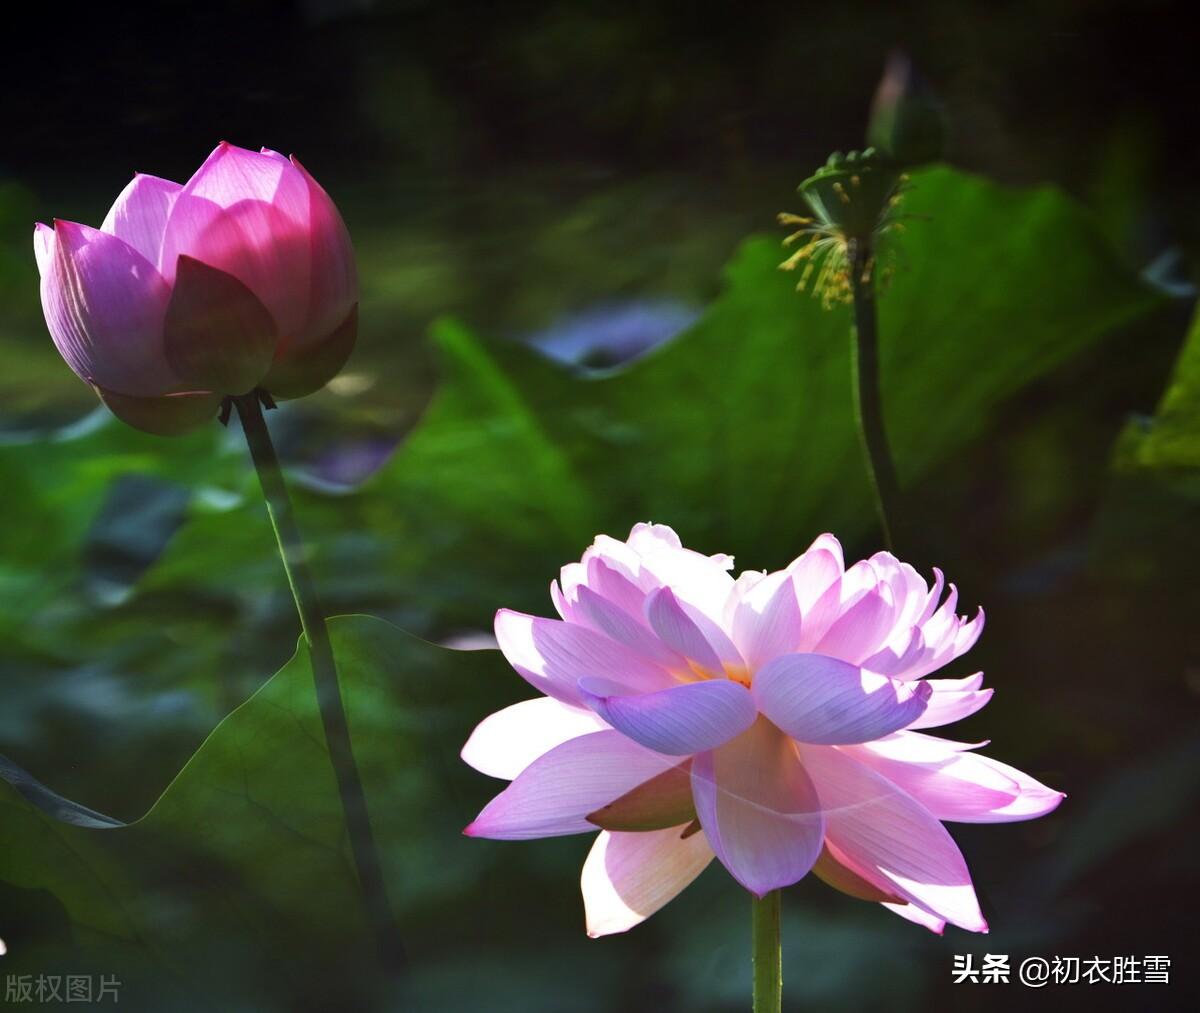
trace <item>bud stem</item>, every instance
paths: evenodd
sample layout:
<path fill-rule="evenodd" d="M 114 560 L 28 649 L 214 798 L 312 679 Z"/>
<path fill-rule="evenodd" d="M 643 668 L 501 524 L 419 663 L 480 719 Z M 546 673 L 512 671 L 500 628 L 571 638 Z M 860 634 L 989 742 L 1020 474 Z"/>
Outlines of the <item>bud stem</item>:
<path fill-rule="evenodd" d="M 883 416 L 879 374 L 877 323 L 874 274 L 870 244 L 859 240 L 851 240 L 849 253 L 853 311 L 851 354 L 855 415 L 885 545 L 889 551 L 894 549 L 893 531 L 898 518 L 899 486 L 895 467 L 888 444 Z"/>
<path fill-rule="evenodd" d="M 752 895 L 753 1004 L 753 1013 L 781 1013 L 782 981 L 780 927 L 781 892 L 775 889 L 761 898 Z"/>
<path fill-rule="evenodd" d="M 392 976 L 406 963 L 403 945 L 388 897 L 370 822 L 362 782 L 352 751 L 350 735 L 333 650 L 308 561 L 308 553 L 296 522 L 291 501 L 262 411 L 259 391 L 233 398 L 261 486 L 289 585 L 293 595 L 309 655 L 325 738 L 335 776 L 366 913 L 384 970 Z"/>

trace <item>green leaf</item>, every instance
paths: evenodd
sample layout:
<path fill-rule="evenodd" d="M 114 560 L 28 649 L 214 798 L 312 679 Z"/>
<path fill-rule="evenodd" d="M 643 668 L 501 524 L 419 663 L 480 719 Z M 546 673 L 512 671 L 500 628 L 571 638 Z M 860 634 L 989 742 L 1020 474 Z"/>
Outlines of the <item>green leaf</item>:
<path fill-rule="evenodd" d="M 1121 471 L 1151 470 L 1166 473 L 1200 469 L 1200 312 L 1193 320 L 1171 378 L 1153 419 L 1131 422 L 1123 436 L 1118 451 L 1116 465 Z"/>
<path fill-rule="evenodd" d="M 128 1000 L 139 1006 L 158 991 L 211 1008 L 252 1001 L 255 1008 L 290 1008 L 319 996 L 346 1009 L 365 1002 L 377 985 L 337 791 L 325 746 L 307 654 L 302 649 L 260 691 L 221 722 L 145 816 L 126 825 L 63 799 L 8 762 L 0 762 L 0 814 L 5 836 L 2 881 L 49 892 L 64 909 L 71 939 L 23 938 L 24 924 L 5 925 L 10 967 L 50 943 L 83 945 L 94 960 L 127 975 Z M 445 806 L 445 786 L 467 780 L 456 753 L 472 717 L 449 709 L 457 692 L 470 688 L 456 678 L 503 666 L 497 653 L 463 654 L 434 647 L 368 617 L 346 617 L 330 622 L 359 767 L 398 910 L 415 911 L 461 883 L 484 853 L 457 833 L 470 815 L 461 804 Z M 225 977 L 214 981 L 208 971 L 219 954 Z M 408 924 L 419 949 L 419 922 Z M 281 981 L 281 959 L 293 970 Z"/>
<path fill-rule="evenodd" d="M 364 499 L 385 499 L 396 513 L 389 540 L 404 595 L 431 601 L 439 612 L 466 622 L 484 622 L 496 604 L 542 599 L 545 581 L 600 530 L 620 536 L 638 519 L 675 525 L 687 543 L 707 551 L 732 551 L 746 568 L 780 566 L 826 529 L 853 540 L 869 529 L 872 512 L 851 411 L 848 312 L 793 293 L 791 277 L 776 270 L 783 253 L 776 237 L 747 240 L 728 268 L 725 292 L 689 332 L 618 375 L 594 380 L 570 376 L 517 345 L 482 343 L 457 322 L 442 322 L 436 331 L 445 381 L 422 426 Z M 1163 299 L 1122 266 L 1088 214 L 1054 189 L 1012 190 L 945 168 L 917 174 L 902 210 L 911 217 L 892 254 L 897 269 L 880 302 L 884 410 L 902 481 L 909 486 L 985 430 L 1003 399 L 1158 306 Z"/>

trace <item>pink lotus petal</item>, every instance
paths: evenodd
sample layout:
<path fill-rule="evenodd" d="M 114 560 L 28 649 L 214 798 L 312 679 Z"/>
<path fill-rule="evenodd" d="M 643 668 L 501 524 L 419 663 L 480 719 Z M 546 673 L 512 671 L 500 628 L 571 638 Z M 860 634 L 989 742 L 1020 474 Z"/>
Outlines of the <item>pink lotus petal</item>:
<path fill-rule="evenodd" d="M 978 672 L 969 676 L 957 679 L 930 679 L 926 680 L 934 689 L 935 693 L 946 692 L 962 692 L 973 691 L 981 689 L 984 677 L 983 672 Z"/>
<path fill-rule="evenodd" d="M 782 572 L 760 580 L 743 593 L 735 605 L 731 623 L 734 643 L 752 670 L 759 668 L 776 656 L 793 652 L 800 642 L 801 628 L 801 616 L 794 582 L 788 573 Z"/>
<path fill-rule="evenodd" d="M 633 525 L 626 544 L 640 555 L 652 555 L 662 550 L 673 551 L 682 550 L 682 543 L 678 534 L 669 525 L 643 522 L 639 522 Z"/>
<path fill-rule="evenodd" d="M 933 760 L 927 755 L 929 743 L 913 741 L 926 737 L 903 732 L 879 742 L 840 747 L 841 751 L 873 769 L 916 800 L 940 821 L 986 822 L 986 814 L 1002 809 L 1015 800 L 1020 790 L 1016 781 L 993 768 L 982 758 L 969 751 L 944 750 Z M 904 747 L 914 746 L 911 752 Z"/>
<path fill-rule="evenodd" d="M 605 730 L 570 739 L 536 759 L 484 808 L 476 819 L 464 831 L 465 835 L 495 839 L 516 840 L 565 835 L 595 831 L 596 827 L 586 817 L 648 780 L 672 768 L 679 761 L 646 750 L 617 731 Z"/>
<path fill-rule="evenodd" d="M 979 823 L 1020 821 L 1039 817 L 1055 810 L 1065 796 L 1016 768 L 970 751 L 972 745 L 908 731 L 902 731 L 883 739 L 859 746 L 843 747 L 843 751 L 869 766 L 906 792 L 938 818 L 945 821 Z"/>
<path fill-rule="evenodd" d="M 599 560 L 611 569 L 633 582 L 645 592 L 660 586 L 660 582 L 642 573 L 641 557 L 626 543 L 605 535 L 598 535 L 583 555 L 581 561 L 583 579 L 590 579 L 592 560 Z M 568 581 L 564 567 L 563 580 L 564 591 L 570 594 L 573 582 Z"/>
<path fill-rule="evenodd" d="M 598 836 L 583 867 L 581 882 L 586 914 L 587 933 L 591 938 L 627 931 L 664 906 L 692 882 L 712 860 L 713 854 L 702 832 L 682 837 L 682 826 L 660 830 L 636 833 L 603 832 Z"/>
<path fill-rule="evenodd" d="M 874 654 L 860 662 L 863 668 L 898 679 L 910 679 L 909 673 L 927 654 L 920 626 L 912 626 L 906 631 L 898 631 L 893 635 L 892 646 L 884 647 Z"/>
<path fill-rule="evenodd" d="M 777 658 L 756 673 L 752 688 L 760 712 L 797 741 L 826 745 L 865 742 L 905 727 L 924 711 L 932 691 L 926 684 L 899 682 L 836 659 L 814 654 L 794 654 Z"/>
<path fill-rule="evenodd" d="M 121 394 L 144 397 L 159 396 L 179 389 L 179 378 L 169 366 L 163 347 L 163 325 L 170 289 L 151 263 L 120 239 L 83 225 L 58 221 L 56 225 L 52 256 L 43 272 L 41 284 L 42 305 L 49 330 L 61 355 L 79 376 L 89 382 Z M 40 229 L 36 243 L 44 258 L 51 244 Z"/>
<path fill-rule="evenodd" d="M 741 665 L 741 659 L 731 641 L 711 622 L 701 626 L 701 616 L 685 608 L 679 601 L 670 587 L 663 587 L 646 598 L 645 613 L 647 621 L 660 640 L 674 651 L 690 659 L 709 675 L 718 675 L 724 671 L 725 660 Z"/>
<path fill-rule="evenodd" d="M 580 585 L 576 590 L 576 599 L 571 611 L 574 621 L 582 623 L 633 650 L 654 663 L 670 670 L 687 670 L 687 661 L 682 655 L 668 646 L 643 622 L 635 618 L 619 606 L 591 590 L 588 586 Z"/>
<path fill-rule="evenodd" d="M 255 201 L 272 206 L 286 214 L 296 226 L 307 227 L 310 219 L 310 190 L 303 173 L 285 158 L 273 152 L 257 152 L 221 141 L 182 189 L 189 195 L 209 201 L 223 209 L 231 209 L 247 201 Z"/>
<path fill-rule="evenodd" d="M 920 925 L 937 935 L 943 935 L 946 924 L 946 920 L 934 914 L 915 903 L 908 903 L 900 904 L 885 902 L 881 906 L 915 924 Z"/>
<path fill-rule="evenodd" d="M 537 689 L 566 703 L 582 706 L 583 702 L 577 689 L 578 680 L 586 676 L 607 679 L 636 692 L 648 692 L 677 684 L 677 680 L 663 669 L 624 646 L 599 633 L 576 624 L 530 616 L 508 610 L 500 610 L 495 617 L 495 633 L 501 650 L 511 665 Z"/>
<path fill-rule="evenodd" d="M 937 608 L 944 588 L 944 574 L 939 568 L 934 567 L 935 582 L 928 595 L 925 604 L 915 620 L 916 624 L 922 625 L 929 620 Z"/>
<path fill-rule="evenodd" d="M 35 257 L 40 276 L 44 277 L 53 260 L 55 245 L 55 231 L 50 227 L 40 222 L 35 224 L 34 237 L 34 247 Z"/>
<path fill-rule="evenodd" d="M 155 397 L 139 397 L 120 394 L 101 387 L 94 388 L 104 404 L 117 418 L 134 428 L 157 436 L 178 436 L 216 421 L 223 396 L 212 392 L 184 392 Z"/>
<path fill-rule="evenodd" d="M 593 712 L 566 705 L 551 697 L 540 697 L 514 704 L 490 715 L 475 728 L 461 752 L 462 759 L 475 769 L 490 776 L 512 780 L 540 756 L 566 741 L 607 728 L 606 724 Z"/>
<path fill-rule="evenodd" d="M 754 723 L 757 713 L 751 692 L 738 683 L 723 679 L 686 683 L 647 694 L 630 695 L 603 680 L 583 678 L 578 685 L 586 703 L 614 728 L 645 747 L 669 755 L 683 756 L 718 747 L 743 732 Z"/>
<path fill-rule="evenodd" d="M 994 692 L 992 688 L 965 690 L 941 689 L 936 683 L 958 681 L 956 680 L 925 680 L 925 684 L 933 687 L 934 691 L 929 700 L 925 711 L 906 727 L 914 729 L 938 727 L 959 721 L 982 709 L 990 700 Z"/>
<path fill-rule="evenodd" d="M 921 805 L 881 775 L 839 750 L 801 745 L 800 752 L 803 763 L 819 789 L 820 800 L 825 812 L 828 840 L 854 864 L 854 869 L 880 888 L 890 891 L 969 931 L 986 931 L 987 926 L 979 909 L 967 867 L 957 846 L 938 820 Z"/>
<path fill-rule="evenodd" d="M 735 583 L 728 571 L 734 561 L 727 555 L 709 556 L 681 547 L 676 533 L 663 525 L 638 524 L 632 529 L 628 544 L 638 555 L 640 570 L 660 585 L 670 587 L 680 601 L 697 609 L 714 622 L 720 620 L 725 602 Z"/>
<path fill-rule="evenodd" d="M 928 584 L 912 566 L 899 560 L 889 552 L 880 552 L 871 557 L 870 562 L 880 577 L 891 588 L 895 610 L 895 627 L 905 630 L 912 626 L 923 608 L 928 594 Z"/>
<path fill-rule="evenodd" d="M 167 219 L 182 188 L 180 184 L 146 174 L 136 174 L 117 198 L 101 226 L 101 230 L 123 240 L 139 252 L 152 264 L 158 265 Z"/>
<path fill-rule="evenodd" d="M 759 719 L 746 733 L 714 750 L 697 755 L 693 761 L 692 780 L 697 815 L 713 851 L 738 882 L 757 896 L 798 881 L 810 870 L 821 851 L 826 826 L 814 785 L 799 759 L 794 744 L 767 720 Z"/>
<path fill-rule="evenodd" d="M 293 166 L 307 188 L 307 226 L 312 280 L 309 295 L 306 324 L 281 351 L 286 356 L 322 340 L 336 329 L 359 300 L 359 286 L 355 256 L 348 231 L 335 205 L 326 192 L 294 157 Z"/>
<path fill-rule="evenodd" d="M 184 255 L 179 258 L 176 277 L 163 326 L 164 349 L 171 368 L 190 387 L 235 396 L 252 392 L 270 369 L 277 339 L 274 320 L 260 301 L 242 282 L 232 276 Z"/>
<path fill-rule="evenodd" d="M 802 619 L 801 638 L 796 650 L 803 652 L 810 652 L 842 614 L 850 603 L 844 600 L 840 576 L 810 603 L 806 603 L 811 594 L 806 596 L 804 587 L 797 578 L 798 599 L 802 610 Z"/>
<path fill-rule="evenodd" d="M 886 639 L 892 628 L 894 612 L 890 588 L 881 582 L 860 597 L 836 619 L 812 649 L 814 653 L 826 654 L 855 664 L 860 663 L 880 648 L 881 642 Z"/>
<path fill-rule="evenodd" d="M 319 341 L 303 346 L 292 344 L 286 354 L 281 354 L 278 349 L 269 371 L 262 386 L 277 400 L 303 397 L 322 388 L 341 371 L 351 356 L 356 343 L 358 327 L 358 310 L 356 305 L 339 326 Z"/>
<path fill-rule="evenodd" d="M 835 584 L 840 585 L 843 568 L 840 545 L 835 551 L 826 547 L 818 547 L 816 542 L 813 547 L 791 564 L 787 569 L 793 578 L 802 615 L 806 617 L 817 601 Z"/>
<path fill-rule="evenodd" d="M 184 254 L 236 277 L 256 295 L 273 316 L 282 335 L 296 334 L 305 323 L 309 296 L 311 265 L 307 232 L 280 209 L 260 201 L 244 200 L 227 209 L 193 194 L 185 187 L 175 202 L 164 234 L 162 260 L 163 276 L 173 284 L 178 258 Z"/>
<path fill-rule="evenodd" d="M 589 588 L 619 607 L 639 621 L 643 621 L 646 593 L 641 587 L 610 563 L 599 557 L 593 557 L 586 563 L 586 582 Z"/>

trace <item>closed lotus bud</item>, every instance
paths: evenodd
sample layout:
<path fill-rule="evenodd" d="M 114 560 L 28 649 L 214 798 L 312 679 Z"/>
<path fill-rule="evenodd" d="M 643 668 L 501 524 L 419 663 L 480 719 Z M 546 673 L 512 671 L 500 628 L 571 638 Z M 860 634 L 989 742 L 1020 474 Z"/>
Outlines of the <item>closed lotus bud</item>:
<path fill-rule="evenodd" d="M 902 166 L 911 166 L 939 160 L 943 157 L 945 145 L 945 123 L 941 105 L 933 92 L 914 69 L 910 60 L 904 53 L 897 51 L 890 55 L 873 100 L 867 132 L 867 143 Z"/>
<path fill-rule="evenodd" d="M 56 346 L 70 367 L 89 384 L 116 415 L 137 428 L 164 435 L 178 434 L 214 418 L 222 399 L 261 389 L 277 399 L 299 398 L 320 388 L 340 371 L 352 350 L 357 330 L 358 279 L 349 234 L 332 200 L 296 160 L 265 149 L 257 153 L 222 142 L 185 185 L 138 173 L 121 193 L 99 229 L 56 219 L 53 229 L 38 223 L 34 237 L 45 317 Z"/>

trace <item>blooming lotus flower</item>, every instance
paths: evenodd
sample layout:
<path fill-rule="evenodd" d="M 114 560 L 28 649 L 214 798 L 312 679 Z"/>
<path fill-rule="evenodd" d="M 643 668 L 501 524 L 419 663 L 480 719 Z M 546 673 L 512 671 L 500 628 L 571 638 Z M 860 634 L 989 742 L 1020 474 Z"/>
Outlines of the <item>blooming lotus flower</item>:
<path fill-rule="evenodd" d="M 715 857 L 741 885 L 759 897 L 812 873 L 843 892 L 872 901 L 940 933 L 947 922 L 975 931 L 986 931 L 965 861 L 942 822 L 999 822 L 1035 818 L 1056 808 L 1063 796 L 1020 771 L 974 752 L 976 746 L 924 733 L 977 712 L 992 697 L 979 674 L 957 679 L 925 678 L 971 648 L 983 628 L 983 614 L 960 618 L 953 584 L 946 595 L 940 571 L 931 589 L 914 569 L 885 551 L 845 569 L 838 540 L 825 534 L 782 572 L 730 574 L 732 558 L 687 550 L 668 526 L 637 524 L 626 542 L 600 535 L 577 563 L 568 564 L 550 590 L 560 620 L 501 610 L 494 621 L 498 644 L 511 666 L 543 695 L 498 711 L 478 725 L 461 754 L 478 771 L 512 781 L 464 831 L 470 836 L 516 840 L 600 831 L 581 877 L 590 936 L 625 931 L 678 895 Z"/>
<path fill-rule="evenodd" d="M 358 282 L 350 239 L 333 201 L 297 161 L 272 151 L 253 152 L 222 142 L 185 185 L 138 173 L 119 196 L 99 229 L 71 222 L 35 226 L 34 246 L 41 277 L 41 297 L 48 328 L 61 355 L 119 417 L 136 427 L 163 434 L 180 433 L 213 418 L 222 399 L 261 388 L 276 398 L 296 398 L 320 388 L 339 371 L 351 352 L 357 331 Z"/>

